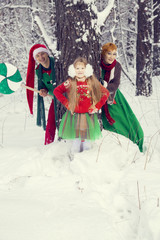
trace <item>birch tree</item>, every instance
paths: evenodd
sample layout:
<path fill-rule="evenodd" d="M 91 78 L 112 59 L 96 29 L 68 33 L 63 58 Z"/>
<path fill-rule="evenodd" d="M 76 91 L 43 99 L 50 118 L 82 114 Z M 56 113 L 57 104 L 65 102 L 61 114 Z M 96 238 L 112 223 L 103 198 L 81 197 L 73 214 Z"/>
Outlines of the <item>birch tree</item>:
<path fill-rule="evenodd" d="M 160 75 L 160 2 L 159 4 L 157 0 L 154 0 L 154 6 L 153 4 L 154 8 L 153 10 L 154 18 L 154 34 L 153 51 L 153 67 L 154 75 Z"/>

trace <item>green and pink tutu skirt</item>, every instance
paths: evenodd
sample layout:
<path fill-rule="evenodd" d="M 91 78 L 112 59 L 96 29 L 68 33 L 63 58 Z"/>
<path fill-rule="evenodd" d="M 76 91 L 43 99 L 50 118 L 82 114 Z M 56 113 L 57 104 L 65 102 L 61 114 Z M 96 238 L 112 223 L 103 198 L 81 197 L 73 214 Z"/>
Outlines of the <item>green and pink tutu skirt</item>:
<path fill-rule="evenodd" d="M 90 140 L 94 141 L 94 140 L 98 139 L 102 136 L 100 127 L 98 119 L 97 114 L 81 113 L 75 113 L 72 115 L 70 111 L 66 111 L 62 118 L 59 129 L 59 137 L 60 137 L 64 139 L 73 139 Z"/>

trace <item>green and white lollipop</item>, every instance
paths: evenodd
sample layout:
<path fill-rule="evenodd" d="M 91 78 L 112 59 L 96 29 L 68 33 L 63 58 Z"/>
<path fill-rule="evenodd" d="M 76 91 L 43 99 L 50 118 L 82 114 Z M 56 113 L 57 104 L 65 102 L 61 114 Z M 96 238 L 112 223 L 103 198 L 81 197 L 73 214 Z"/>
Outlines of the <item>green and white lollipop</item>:
<path fill-rule="evenodd" d="M 19 88 L 21 84 L 22 78 L 18 69 L 13 65 L 9 63 L 0 63 L 0 93 L 5 94 L 10 94 L 14 92 Z"/>

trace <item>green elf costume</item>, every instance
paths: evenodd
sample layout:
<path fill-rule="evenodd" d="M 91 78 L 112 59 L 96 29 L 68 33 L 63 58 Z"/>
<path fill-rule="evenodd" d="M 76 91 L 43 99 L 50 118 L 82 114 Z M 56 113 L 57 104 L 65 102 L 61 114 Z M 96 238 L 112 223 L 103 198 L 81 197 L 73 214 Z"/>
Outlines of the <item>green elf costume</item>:
<path fill-rule="evenodd" d="M 109 90 L 110 94 L 110 95 L 105 105 L 103 106 L 102 111 L 102 118 L 103 128 L 110 131 L 115 132 L 124 136 L 128 138 L 132 141 L 138 145 L 140 152 L 143 152 L 143 144 L 144 136 L 143 131 L 137 119 L 129 105 L 127 101 L 121 92 L 118 88 L 120 83 L 121 70 L 121 66 L 119 62 L 115 60 L 114 60 L 112 64 L 106 64 L 101 58 L 101 64 L 100 62 L 101 70 L 102 84 Z"/>
<path fill-rule="evenodd" d="M 38 93 L 37 104 L 37 125 L 39 126 L 43 126 L 43 128 L 46 132 L 45 133 L 45 145 L 50 143 L 54 141 L 56 129 L 56 122 L 57 118 L 56 113 L 56 99 L 53 98 L 49 109 L 48 116 L 47 124 L 46 126 L 45 113 L 44 102 L 43 97 L 41 97 Z M 42 89 L 46 89 L 48 93 L 49 94 L 53 96 L 53 91 L 56 86 L 55 70 L 54 63 L 54 58 L 50 57 L 49 56 L 50 61 L 50 65 L 49 68 L 46 68 L 40 64 L 37 66 L 36 70 L 36 74 L 38 78 L 38 90 Z M 49 54 L 49 52 L 45 45 L 40 44 L 36 44 L 30 49 L 28 67 L 27 71 L 26 86 L 28 86 L 34 88 L 35 63 L 35 57 L 38 53 L 43 52 L 45 52 Z M 26 91 L 27 95 L 27 99 L 31 115 L 32 113 L 33 115 L 33 99 L 34 93 L 31 91 L 27 89 Z"/>

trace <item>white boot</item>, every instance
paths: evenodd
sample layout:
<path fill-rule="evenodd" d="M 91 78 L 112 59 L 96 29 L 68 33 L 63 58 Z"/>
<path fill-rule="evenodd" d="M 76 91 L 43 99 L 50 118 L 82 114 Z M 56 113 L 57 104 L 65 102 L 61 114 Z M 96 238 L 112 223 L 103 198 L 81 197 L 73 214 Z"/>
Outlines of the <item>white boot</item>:
<path fill-rule="evenodd" d="M 71 151 L 74 153 L 80 152 L 81 140 L 80 139 L 77 139 L 73 140 L 71 148 Z"/>
<path fill-rule="evenodd" d="M 83 144 L 83 150 L 87 150 L 91 149 L 92 146 L 91 141 L 87 140 L 86 140 L 82 142 Z"/>
<path fill-rule="evenodd" d="M 74 159 L 74 153 L 77 153 L 81 151 L 81 140 L 80 139 L 76 139 L 72 141 L 72 144 L 70 149 L 68 153 L 68 155 L 71 161 Z"/>

